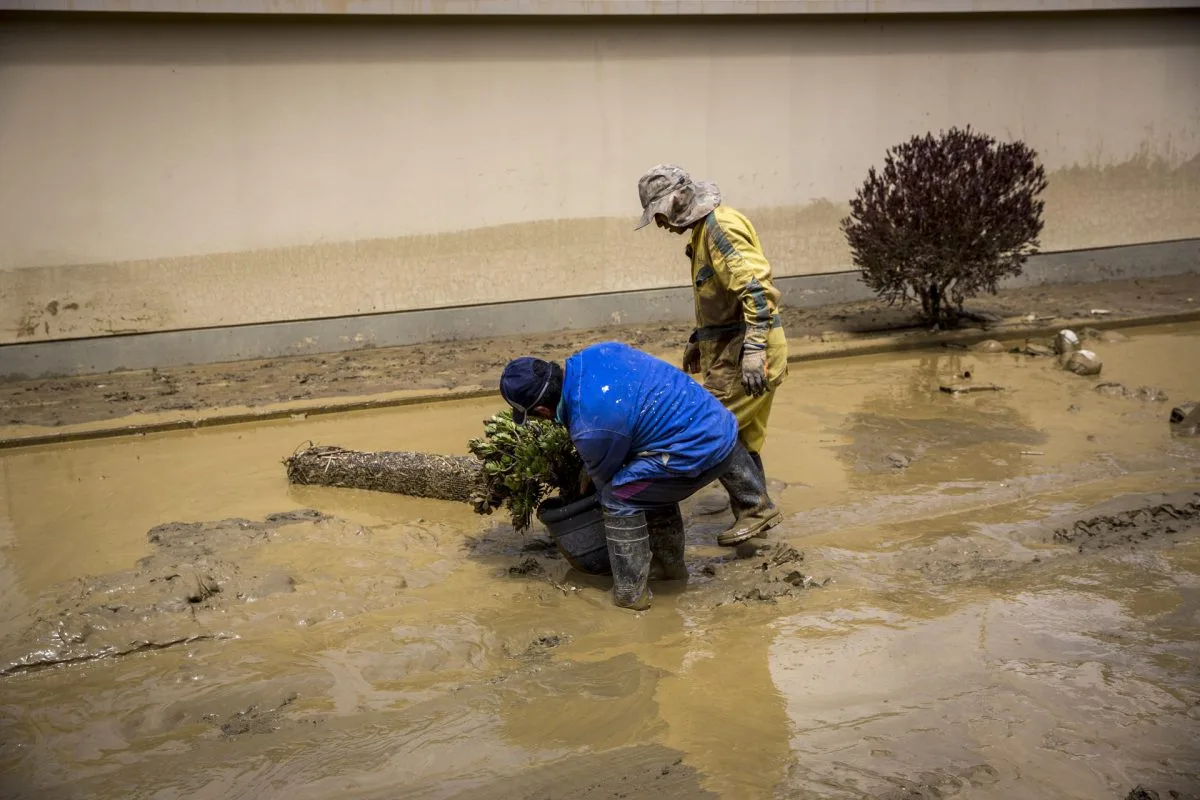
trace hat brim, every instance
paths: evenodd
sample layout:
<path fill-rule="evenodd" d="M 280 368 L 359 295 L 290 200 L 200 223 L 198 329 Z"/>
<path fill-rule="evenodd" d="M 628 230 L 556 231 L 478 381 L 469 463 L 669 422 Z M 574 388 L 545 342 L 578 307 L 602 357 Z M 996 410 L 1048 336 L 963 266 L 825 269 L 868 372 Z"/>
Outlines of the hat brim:
<path fill-rule="evenodd" d="M 663 213 L 663 208 L 669 205 L 672 196 L 669 194 L 648 204 L 644 210 L 643 214 L 639 223 L 634 230 L 639 230 L 650 224 L 653 220 L 656 214 Z"/>

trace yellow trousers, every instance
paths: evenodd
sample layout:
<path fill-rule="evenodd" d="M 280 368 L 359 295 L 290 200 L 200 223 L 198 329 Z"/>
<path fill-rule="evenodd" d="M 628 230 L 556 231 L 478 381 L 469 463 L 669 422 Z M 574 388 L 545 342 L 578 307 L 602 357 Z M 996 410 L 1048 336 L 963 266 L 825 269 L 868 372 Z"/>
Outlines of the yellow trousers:
<path fill-rule="evenodd" d="M 732 397 L 726 399 L 723 403 L 734 415 L 737 420 L 739 428 L 738 439 L 750 453 L 760 453 L 765 443 L 766 430 L 775 391 L 771 390 L 757 397 L 751 396 L 740 390 Z"/>

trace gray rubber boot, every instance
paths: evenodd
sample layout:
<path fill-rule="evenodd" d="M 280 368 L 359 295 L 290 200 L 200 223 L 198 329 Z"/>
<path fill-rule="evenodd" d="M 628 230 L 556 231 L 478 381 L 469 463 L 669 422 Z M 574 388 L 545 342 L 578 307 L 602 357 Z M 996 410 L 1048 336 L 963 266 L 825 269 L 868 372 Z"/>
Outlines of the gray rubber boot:
<path fill-rule="evenodd" d="M 733 546 L 764 533 L 781 521 L 782 517 L 767 494 L 764 475 L 757 460 L 739 442 L 735 447 L 729 469 L 719 479 L 730 496 L 730 505 L 736 521 L 717 537 L 718 544 L 722 546 Z"/>
<path fill-rule="evenodd" d="M 683 580 L 688 578 L 688 572 L 684 558 L 684 526 L 683 519 L 678 503 L 671 506 L 646 512 L 649 536 L 649 544 L 652 556 L 650 580 Z"/>
<path fill-rule="evenodd" d="M 619 607 L 635 610 L 645 610 L 650 607 L 652 598 L 648 585 L 651 557 L 650 543 L 646 516 L 643 512 L 632 516 L 617 517 L 605 513 L 605 530 L 613 578 L 613 603 Z"/>

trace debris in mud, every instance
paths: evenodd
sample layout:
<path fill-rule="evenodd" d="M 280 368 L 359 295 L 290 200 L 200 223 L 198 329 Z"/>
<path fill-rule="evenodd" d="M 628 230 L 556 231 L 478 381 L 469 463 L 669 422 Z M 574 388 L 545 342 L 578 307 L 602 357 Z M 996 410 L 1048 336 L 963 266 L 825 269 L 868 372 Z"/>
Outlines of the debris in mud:
<path fill-rule="evenodd" d="M 1082 376 L 1092 376 L 1100 373 L 1103 365 L 1102 360 L 1091 350 L 1079 350 L 1071 353 L 1064 363 L 1063 368 L 1067 371 Z"/>
<path fill-rule="evenodd" d="M 1027 341 L 1023 347 L 1014 349 L 1014 352 L 1039 357 L 1051 357 L 1055 356 L 1055 352 L 1051 347 L 1035 344 Z"/>
<path fill-rule="evenodd" d="M 941 391 L 955 395 L 959 394 L 990 391 L 1002 391 L 1004 388 L 994 384 L 987 383 L 985 384 L 944 384 L 939 387 Z"/>
<path fill-rule="evenodd" d="M 544 566 L 536 559 L 532 557 L 527 557 L 517 564 L 510 567 L 508 571 L 510 575 L 517 576 L 545 577 L 546 573 Z"/>
<path fill-rule="evenodd" d="M 289 693 L 277 707 L 263 709 L 256 705 L 252 705 L 241 711 L 236 712 L 219 724 L 222 739 L 232 739 L 240 736 L 270 733 L 279 730 L 283 710 L 298 698 L 298 693 Z M 214 715 L 206 715 L 206 719 L 215 723 L 220 719 Z"/>
<path fill-rule="evenodd" d="M 788 544 L 784 543 L 776 545 L 765 545 L 758 551 L 766 557 L 724 562 L 710 563 L 701 569 L 702 574 L 714 577 L 730 587 L 718 597 L 714 605 L 718 606 L 736 603 L 766 602 L 775 603 L 779 598 L 792 596 L 805 589 L 824 587 L 830 582 L 830 578 L 817 578 L 803 573 L 798 567 L 804 560 L 804 553 Z"/>
<path fill-rule="evenodd" d="M 993 339 L 989 339 L 977 343 L 970 348 L 976 352 L 994 353 L 1004 352 L 1006 349 L 1002 343 Z"/>
<path fill-rule="evenodd" d="M 521 650 L 515 653 L 507 644 L 505 650 L 511 659 L 526 660 L 539 658 L 547 655 L 550 650 L 570 642 L 572 637 L 567 634 L 554 633 L 536 637 Z"/>
<path fill-rule="evenodd" d="M 49 649 L 42 652 L 34 652 L 23 658 L 9 662 L 0 667 L 0 676 L 32 671 L 62 665 L 94 661 L 104 658 L 114 658 L 203 641 L 210 641 L 237 638 L 231 634 L 220 633 L 216 634 L 201 634 L 170 639 L 145 640 L 132 642 L 123 648 L 107 646 L 85 650 L 72 648 L 68 651 Z M 86 628 L 70 630 L 63 628 L 50 638 L 57 638 L 63 645 L 80 646 L 87 644 L 91 630 Z"/>
<path fill-rule="evenodd" d="M 1127 794 L 1125 800 L 1160 800 L 1158 792 L 1146 788 L 1139 784 Z"/>
<path fill-rule="evenodd" d="M 1167 503 L 1078 520 L 1070 528 L 1060 528 L 1054 531 L 1052 540 L 1066 544 L 1077 544 L 1079 553 L 1101 550 L 1124 545 L 1135 545 L 1165 534 L 1172 535 L 1184 532 L 1200 524 L 1200 492 L 1196 492 L 1192 501 L 1178 505 Z"/>
<path fill-rule="evenodd" d="M 1175 790 L 1167 790 L 1164 794 L 1140 784 L 1132 789 L 1125 797 L 1124 800 L 1197 800 L 1197 795 L 1189 794 L 1185 794 Z"/>
<path fill-rule="evenodd" d="M 1169 421 L 1173 434 L 1177 436 L 1188 437 L 1200 436 L 1200 403 L 1185 403 L 1171 410 Z"/>
<path fill-rule="evenodd" d="M 1080 349 L 1080 340 L 1077 334 L 1073 331 L 1069 329 L 1063 329 L 1058 332 L 1053 341 L 1053 348 L 1056 354 L 1061 356 L 1070 354 Z"/>
<path fill-rule="evenodd" d="M 893 452 L 888 454 L 886 458 L 893 468 L 898 470 L 907 468 L 911 464 L 913 459 L 902 454 Z"/>
<path fill-rule="evenodd" d="M 1097 384 L 1094 389 L 1097 393 L 1105 396 L 1139 400 L 1150 402 L 1166 402 L 1168 398 L 1165 392 L 1156 387 L 1140 386 L 1136 389 L 1130 389 L 1121 383 L 1108 381 Z"/>

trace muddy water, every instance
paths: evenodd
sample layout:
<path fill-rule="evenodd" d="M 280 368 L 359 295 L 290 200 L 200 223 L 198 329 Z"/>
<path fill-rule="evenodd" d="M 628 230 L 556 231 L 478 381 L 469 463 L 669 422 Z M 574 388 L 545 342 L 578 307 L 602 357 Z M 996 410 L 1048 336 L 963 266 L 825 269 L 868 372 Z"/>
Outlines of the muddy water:
<path fill-rule="evenodd" d="M 1200 636 L 1200 539 L 1191 505 L 1200 500 L 1200 440 L 1172 439 L 1165 421 L 1173 401 L 1200 397 L 1200 325 L 1131 331 L 1127 342 L 1094 344 L 1106 364 L 1101 378 L 1078 378 L 1030 356 L 945 351 L 798 365 L 778 398 L 765 458 L 788 522 L 772 533 L 771 549 L 741 560 L 711 544 L 726 520 L 709 492 L 688 507 L 690 584 L 657 586 L 654 610 L 638 616 L 611 608 L 603 581 L 576 575 L 529 536 L 450 504 L 342 490 L 286 486 L 280 460 L 301 443 L 462 453 L 495 401 L 473 401 L 6 452 L 0 456 L 0 687 L 0 795 L 19 797 L 840 797 L 1122 797 L 1135 785 L 1200 794 Z M 762 602 L 762 577 L 781 570 L 832 582 Z M 1167 403 L 1097 393 L 1102 380 L 1162 389 Z M 967 373 L 1005 391 L 952 396 L 936 388 Z M 804 560 L 769 566 L 785 542 L 804 551 Z"/>

